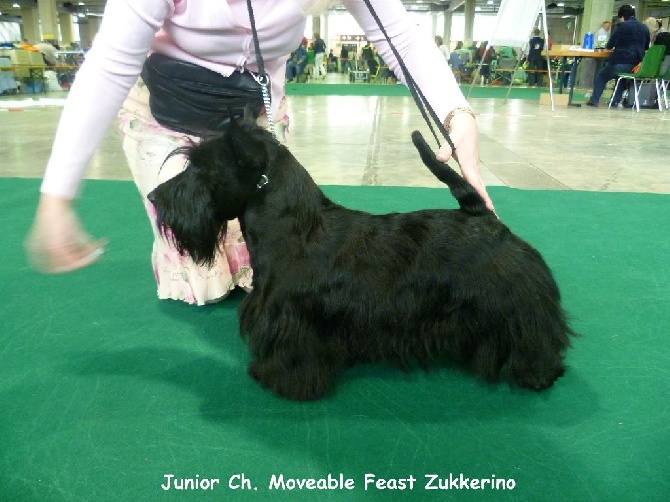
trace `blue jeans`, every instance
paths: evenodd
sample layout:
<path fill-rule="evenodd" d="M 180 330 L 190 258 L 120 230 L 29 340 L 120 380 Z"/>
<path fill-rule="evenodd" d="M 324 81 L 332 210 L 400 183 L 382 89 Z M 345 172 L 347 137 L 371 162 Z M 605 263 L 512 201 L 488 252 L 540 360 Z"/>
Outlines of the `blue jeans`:
<path fill-rule="evenodd" d="M 593 104 L 597 105 L 608 81 L 616 78 L 616 72 L 630 72 L 634 66 L 633 64 L 614 64 L 606 63 L 600 71 L 596 75 L 594 81 L 594 87 L 592 95 L 589 101 Z M 615 92 L 613 104 L 618 104 L 621 100 L 622 95 L 625 87 L 621 84 Z"/>

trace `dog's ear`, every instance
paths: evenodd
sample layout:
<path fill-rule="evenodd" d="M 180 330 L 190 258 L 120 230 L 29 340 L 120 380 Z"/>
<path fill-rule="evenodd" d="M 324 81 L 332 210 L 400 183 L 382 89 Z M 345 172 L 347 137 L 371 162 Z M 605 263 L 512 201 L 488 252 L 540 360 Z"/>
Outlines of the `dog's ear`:
<path fill-rule="evenodd" d="M 231 127 L 227 136 L 229 147 L 236 164 L 241 173 L 238 174 L 249 174 L 253 176 L 255 182 L 260 175 L 265 174 L 269 166 L 270 161 L 275 155 L 278 144 L 274 138 L 269 132 L 252 122 L 239 124 L 235 127 Z"/>

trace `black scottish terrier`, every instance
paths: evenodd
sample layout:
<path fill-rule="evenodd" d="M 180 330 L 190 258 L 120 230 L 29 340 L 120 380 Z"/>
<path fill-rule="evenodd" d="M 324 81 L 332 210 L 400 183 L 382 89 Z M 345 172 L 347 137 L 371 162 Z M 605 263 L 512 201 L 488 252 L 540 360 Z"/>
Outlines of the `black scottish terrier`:
<path fill-rule="evenodd" d="M 262 385 L 288 400 L 317 400 L 332 389 L 338 371 L 353 364 L 387 360 L 407 369 L 417 363 L 423 367 L 446 356 L 468 364 L 490 382 L 504 377 L 514 385 L 535 390 L 547 389 L 564 373 L 563 354 L 575 332 L 568 326 L 556 282 L 540 254 L 501 223 L 467 181 L 445 164 L 439 162 L 418 131 L 411 136 L 426 166 L 449 187 L 461 206 L 459 210 L 423 210 L 410 213 L 375 215 L 342 207 L 327 198 L 292 154 L 264 129 L 245 121 L 232 123 L 224 134 L 175 153 L 186 153 L 189 163 L 184 171 L 148 194 L 157 211 L 159 227 L 181 253 L 189 254 L 199 264 L 210 264 L 229 219 L 239 218 L 253 268 L 253 290 L 239 306 L 240 327 L 253 356 L 248 373 Z"/>

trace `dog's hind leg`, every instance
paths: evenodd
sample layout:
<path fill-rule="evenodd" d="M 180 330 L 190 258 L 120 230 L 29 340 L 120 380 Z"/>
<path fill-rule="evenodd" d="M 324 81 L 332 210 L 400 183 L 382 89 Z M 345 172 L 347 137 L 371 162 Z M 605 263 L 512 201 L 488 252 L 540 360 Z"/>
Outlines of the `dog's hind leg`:
<path fill-rule="evenodd" d="M 494 382 L 499 379 L 501 370 L 509 356 L 509 348 L 504 344 L 500 343 L 494 337 L 491 337 L 477 345 L 472 356 L 471 365 L 474 371 L 478 374 L 484 377 L 487 382 Z"/>
<path fill-rule="evenodd" d="M 563 329 L 562 323 L 558 322 L 557 326 L 544 326 L 547 330 L 531 339 L 522 337 L 513 342 L 507 366 L 508 378 L 510 383 L 521 387 L 539 391 L 551 387 L 556 380 L 564 374 L 565 368 L 563 361 L 563 351 L 570 345 Z M 551 327 L 558 328 L 552 331 Z"/>
<path fill-rule="evenodd" d="M 509 369 L 509 380 L 511 384 L 532 390 L 540 391 L 552 386 L 557 379 L 564 375 L 565 368 L 560 358 L 554 358 L 552 359 L 540 357 L 532 362 L 528 361 L 523 362 L 516 360 L 513 361 Z"/>

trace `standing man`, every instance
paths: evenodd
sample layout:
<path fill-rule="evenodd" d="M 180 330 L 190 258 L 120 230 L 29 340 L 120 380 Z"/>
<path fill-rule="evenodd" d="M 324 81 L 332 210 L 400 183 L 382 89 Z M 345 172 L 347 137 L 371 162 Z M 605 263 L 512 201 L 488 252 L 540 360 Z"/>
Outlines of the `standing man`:
<path fill-rule="evenodd" d="M 349 51 L 346 45 L 343 44 L 341 48 L 340 57 L 340 69 L 342 73 L 347 73 L 349 69 Z"/>
<path fill-rule="evenodd" d="M 532 32 L 532 37 L 529 41 L 529 47 L 527 57 L 527 63 L 528 77 L 528 86 L 530 87 L 540 85 L 543 81 L 542 75 L 543 65 L 543 61 L 542 52 L 544 48 L 544 39 L 540 37 L 540 28 L 534 28 Z"/>
<path fill-rule="evenodd" d="M 325 80 L 326 73 L 326 69 L 324 65 L 324 60 L 326 49 L 326 45 L 324 41 L 320 36 L 320 33 L 316 32 L 314 34 L 314 77 L 319 79 L 322 75 Z"/>
<path fill-rule="evenodd" d="M 606 45 L 606 49 L 614 49 L 603 68 L 596 74 L 593 92 L 590 99 L 585 103 L 589 106 L 596 107 L 608 81 L 616 78 L 616 72 L 629 72 L 642 60 L 650 42 L 650 34 L 648 28 L 635 18 L 635 10 L 631 5 L 625 4 L 618 9 L 617 16 L 620 22 L 614 28 L 611 36 Z M 619 104 L 623 93 L 623 86 L 618 87 L 612 103 Z"/>

